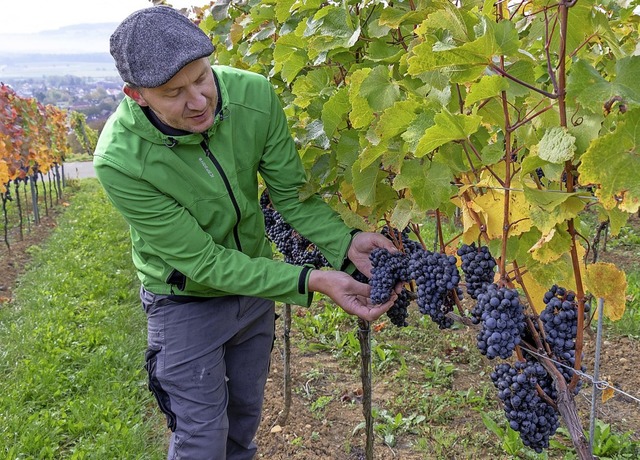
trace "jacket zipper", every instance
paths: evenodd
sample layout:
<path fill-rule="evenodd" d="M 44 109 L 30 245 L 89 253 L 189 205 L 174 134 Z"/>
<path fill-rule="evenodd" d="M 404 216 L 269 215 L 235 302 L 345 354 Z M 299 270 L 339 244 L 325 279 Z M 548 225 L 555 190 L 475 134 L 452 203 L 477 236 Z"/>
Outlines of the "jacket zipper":
<path fill-rule="evenodd" d="M 225 185 L 235 211 L 237 219 L 236 223 L 233 228 L 234 239 L 238 250 L 242 251 L 238 230 L 238 226 L 241 218 L 241 214 L 239 206 L 230 184 L 230 183 L 220 164 L 211 152 L 208 146 L 205 138 L 200 144 L 207 156 L 213 164 L 220 175 Z"/>

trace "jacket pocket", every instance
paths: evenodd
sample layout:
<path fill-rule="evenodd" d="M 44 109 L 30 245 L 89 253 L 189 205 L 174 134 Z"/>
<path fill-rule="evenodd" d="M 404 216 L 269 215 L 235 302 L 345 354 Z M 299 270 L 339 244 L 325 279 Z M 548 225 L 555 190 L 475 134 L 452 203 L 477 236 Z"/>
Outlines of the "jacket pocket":
<path fill-rule="evenodd" d="M 172 413 L 170 399 L 168 393 L 163 389 L 156 375 L 157 361 L 157 356 L 161 349 L 162 348 L 148 348 L 145 353 L 145 368 L 148 373 L 148 388 L 153 394 L 157 402 L 160 409 L 166 417 L 167 421 L 167 426 L 171 431 L 175 431 L 177 422 L 176 416 L 173 411 Z"/>
<path fill-rule="evenodd" d="M 171 291 L 173 294 L 173 286 L 176 286 L 179 291 L 184 291 L 186 286 L 187 278 L 184 274 L 179 271 L 175 269 L 169 274 L 165 282 L 171 286 Z"/>

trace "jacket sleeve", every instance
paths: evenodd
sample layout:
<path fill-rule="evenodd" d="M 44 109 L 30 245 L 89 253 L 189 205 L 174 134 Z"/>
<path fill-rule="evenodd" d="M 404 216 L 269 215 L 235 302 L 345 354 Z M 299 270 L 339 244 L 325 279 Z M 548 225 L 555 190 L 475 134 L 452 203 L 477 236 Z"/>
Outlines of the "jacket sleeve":
<path fill-rule="evenodd" d="M 345 266 L 347 250 L 351 242 L 353 231 L 350 227 L 346 226 L 338 214 L 318 195 L 314 195 L 303 201 L 299 200 L 299 190 L 307 181 L 306 174 L 289 129 L 285 113 L 273 88 L 269 84 L 270 104 L 271 102 L 268 136 L 260 165 L 260 173 L 264 180 L 274 207 L 295 230 L 317 246 L 334 269 L 340 269 Z"/>
<path fill-rule="evenodd" d="M 200 285 L 207 286 L 223 293 L 254 296 L 300 305 L 310 305 L 311 295 L 307 289 L 308 268 L 296 266 L 264 257 L 252 258 L 237 250 L 226 248 L 218 244 L 199 226 L 197 221 L 184 207 L 177 205 L 176 201 L 162 193 L 149 183 L 125 172 L 126 166 L 113 164 L 97 151 L 94 160 L 96 174 L 110 200 L 131 227 L 131 234 L 135 246 L 144 250 L 133 254 L 134 264 L 141 270 L 166 270 L 165 265 L 158 262 L 161 260 Z M 167 277 L 169 273 L 152 273 L 154 277 Z M 154 264 L 154 257 L 159 261 Z M 143 253 L 146 260 L 141 259 Z"/>

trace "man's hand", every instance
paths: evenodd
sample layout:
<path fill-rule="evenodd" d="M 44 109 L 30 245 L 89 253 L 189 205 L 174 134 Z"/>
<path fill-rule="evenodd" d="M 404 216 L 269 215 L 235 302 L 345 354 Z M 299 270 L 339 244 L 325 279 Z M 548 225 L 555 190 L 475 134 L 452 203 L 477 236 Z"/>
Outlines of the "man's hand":
<path fill-rule="evenodd" d="M 371 264 L 369 256 L 372 251 L 377 248 L 384 248 L 393 253 L 398 251 L 390 240 L 380 233 L 366 232 L 361 232 L 354 235 L 348 251 L 347 256 L 360 272 L 369 278 L 371 277 Z"/>
<path fill-rule="evenodd" d="M 389 301 L 383 304 L 377 305 L 373 305 L 370 300 L 370 285 L 358 282 L 349 275 L 343 272 L 337 271 L 332 271 L 312 270 L 309 276 L 308 288 L 312 291 L 320 292 L 328 296 L 346 312 L 367 321 L 374 321 L 387 311 L 393 304 L 397 297 L 396 291 L 393 292 Z"/>

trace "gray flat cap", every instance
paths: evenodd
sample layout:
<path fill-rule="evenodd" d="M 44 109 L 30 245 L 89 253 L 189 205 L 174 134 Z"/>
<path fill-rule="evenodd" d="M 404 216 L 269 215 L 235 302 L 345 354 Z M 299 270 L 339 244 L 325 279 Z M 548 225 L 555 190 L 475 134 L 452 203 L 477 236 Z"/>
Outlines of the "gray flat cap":
<path fill-rule="evenodd" d="M 110 52 L 115 61 L 116 67 L 122 79 L 127 83 L 141 87 L 152 88 L 160 86 L 167 82 L 184 66 L 198 59 L 212 54 L 215 48 L 208 36 L 194 23 L 178 11 L 168 6 L 154 6 L 136 11 L 122 21 L 110 38 Z"/>

